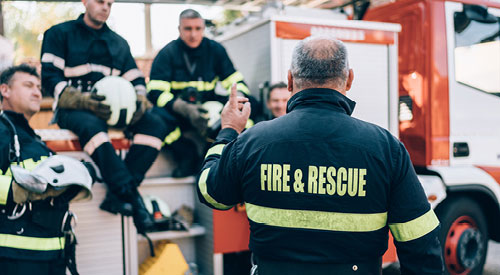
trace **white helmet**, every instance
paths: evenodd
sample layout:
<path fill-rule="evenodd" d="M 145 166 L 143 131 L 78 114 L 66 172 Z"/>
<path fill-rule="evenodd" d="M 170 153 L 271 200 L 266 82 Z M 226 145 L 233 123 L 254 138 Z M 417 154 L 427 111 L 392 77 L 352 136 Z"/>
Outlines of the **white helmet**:
<path fill-rule="evenodd" d="M 131 83 L 123 78 L 118 76 L 107 76 L 95 83 L 94 88 L 98 95 L 102 95 L 106 97 L 103 102 L 111 107 L 111 115 L 107 122 L 108 126 L 120 128 L 127 126 L 130 122 L 136 110 L 136 102 L 137 98 L 135 90 Z"/>
<path fill-rule="evenodd" d="M 77 185 L 81 187 L 81 190 L 76 197 L 73 198 L 72 201 L 83 200 L 90 200 L 92 197 L 91 189 L 93 180 L 87 168 L 79 161 L 71 157 L 60 155 L 54 155 L 39 163 L 31 172 L 19 166 L 11 165 L 12 176 L 17 183 L 29 191 L 40 194 L 44 193 L 49 185 L 56 189 L 60 189 L 72 185 Z"/>

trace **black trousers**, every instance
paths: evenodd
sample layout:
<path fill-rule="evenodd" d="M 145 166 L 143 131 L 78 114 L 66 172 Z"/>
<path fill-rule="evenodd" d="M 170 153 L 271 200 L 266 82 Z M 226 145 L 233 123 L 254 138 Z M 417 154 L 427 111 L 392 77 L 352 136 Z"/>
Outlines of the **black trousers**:
<path fill-rule="evenodd" d="M 180 167 L 184 167 L 193 172 L 198 172 L 201 166 L 208 144 L 204 145 L 202 140 L 193 141 L 197 138 L 193 135 L 196 131 L 191 125 L 189 121 L 183 118 L 174 115 L 163 108 L 154 107 L 154 111 L 164 122 L 167 128 L 167 139 L 165 140 L 165 144 L 169 151 L 172 152 L 175 160 Z M 176 135 L 176 131 L 180 131 L 180 135 Z"/>
<path fill-rule="evenodd" d="M 4 258 L 0 257 L 0 274 L 13 275 L 66 275 L 66 267 L 64 259 L 57 259 L 49 261 L 22 260 Z"/>
<path fill-rule="evenodd" d="M 150 146 L 139 144 L 133 144 L 130 148 L 124 161 L 116 154 L 115 150 L 110 142 L 105 142 L 101 144 L 92 152 L 91 157 L 99 168 L 104 181 L 107 185 L 110 191 L 120 197 L 124 194 L 128 194 L 130 189 L 140 185 L 145 174 L 157 157 L 159 150 Z M 82 148 L 86 146 L 89 141 L 99 133 L 108 131 L 108 126 L 105 121 L 97 117 L 91 112 L 83 110 L 79 110 L 59 109 L 57 116 L 57 123 L 61 128 L 70 130 L 78 136 Z M 140 134 L 153 137 L 163 141 L 167 133 L 166 125 L 160 117 L 151 110 L 144 114 L 142 118 L 136 123 L 127 127 L 125 131 L 133 135 Z"/>
<path fill-rule="evenodd" d="M 278 274 L 297 275 L 305 275 L 303 274 L 312 275 L 381 275 L 382 271 L 381 266 L 382 262 L 382 258 L 367 262 L 357 262 L 342 264 L 330 264 L 308 263 L 301 262 L 281 261 L 272 260 L 259 258 L 254 256 L 254 258 L 258 266 L 258 275 L 274 275 Z"/>

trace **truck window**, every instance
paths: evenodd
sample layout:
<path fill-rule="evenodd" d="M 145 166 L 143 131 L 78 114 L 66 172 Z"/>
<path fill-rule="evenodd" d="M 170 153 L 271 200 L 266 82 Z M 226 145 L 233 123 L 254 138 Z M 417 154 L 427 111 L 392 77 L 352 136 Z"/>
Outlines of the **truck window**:
<path fill-rule="evenodd" d="M 489 20 L 479 20 L 469 19 L 464 12 L 457 12 L 454 14 L 455 36 L 455 47 L 454 51 L 455 63 L 455 75 L 456 81 L 463 84 L 500 97 L 500 21 L 498 17 L 493 17 L 490 15 Z M 491 18 L 496 19 L 496 22 L 492 22 Z"/>

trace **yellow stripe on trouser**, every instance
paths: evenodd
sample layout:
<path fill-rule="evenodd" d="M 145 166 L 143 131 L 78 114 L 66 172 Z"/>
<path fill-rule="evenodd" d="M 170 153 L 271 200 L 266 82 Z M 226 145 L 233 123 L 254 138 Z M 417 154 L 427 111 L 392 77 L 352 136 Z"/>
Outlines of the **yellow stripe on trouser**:
<path fill-rule="evenodd" d="M 210 169 L 211 168 L 208 168 L 202 171 L 200 178 L 198 182 L 198 186 L 201 193 L 205 200 L 217 209 L 224 210 L 226 210 L 231 208 L 234 206 L 228 206 L 218 202 L 214 199 L 208 194 L 207 187 L 207 181 Z"/>
<path fill-rule="evenodd" d="M 344 213 L 306 210 L 300 210 L 282 209 L 260 206 L 248 203 L 245 203 L 248 218 L 254 222 L 261 223 L 272 226 L 291 228 L 311 229 L 335 231 L 354 232 L 368 232 L 378 230 L 386 226 L 387 220 L 387 212 L 366 214 L 356 213 Z"/>
<path fill-rule="evenodd" d="M 217 155 L 221 155 L 224 147 L 225 147 L 225 144 L 219 144 L 212 147 L 208 150 L 206 155 L 205 158 L 209 156 L 210 155 L 216 154 Z"/>
<path fill-rule="evenodd" d="M 244 78 L 242 74 L 238 71 L 235 72 L 220 82 L 225 89 L 229 89 L 233 83 L 235 83 L 243 80 Z"/>
<path fill-rule="evenodd" d="M 7 203 L 8 195 L 10 188 L 12 180 L 12 177 L 10 176 L 4 175 L 0 175 L 0 205 L 4 205 Z"/>
<path fill-rule="evenodd" d="M 173 131 L 169 133 L 164 140 L 163 144 L 165 144 L 169 145 L 176 141 L 180 138 L 181 134 L 181 131 L 179 127 L 178 127 Z"/>
<path fill-rule="evenodd" d="M 404 242 L 413 240 L 421 237 L 427 234 L 433 230 L 439 225 L 439 221 L 432 209 L 427 212 L 419 217 L 404 223 L 393 223 L 389 224 L 389 227 L 395 240 L 399 242 Z"/>
<path fill-rule="evenodd" d="M 20 249 L 41 251 L 45 251 L 62 250 L 65 244 L 65 237 L 42 238 L 21 236 L 16 235 L 4 234 L 0 234 L 0 247 L 7 247 Z"/>
<path fill-rule="evenodd" d="M 171 92 L 171 85 L 169 82 L 160 80 L 151 80 L 147 85 L 147 91 L 149 92 L 152 90 L 157 90 L 162 91 L 156 102 L 158 107 L 163 107 L 174 97 L 172 93 Z"/>

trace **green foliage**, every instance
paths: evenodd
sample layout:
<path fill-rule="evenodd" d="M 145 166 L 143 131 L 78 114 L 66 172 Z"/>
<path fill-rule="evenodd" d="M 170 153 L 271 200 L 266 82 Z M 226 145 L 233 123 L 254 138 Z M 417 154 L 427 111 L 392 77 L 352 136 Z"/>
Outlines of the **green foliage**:
<path fill-rule="evenodd" d="M 223 26 L 227 25 L 231 23 L 235 20 L 243 16 L 242 12 L 237 10 L 224 10 L 223 17 L 223 19 L 219 22 L 216 23 L 217 27 Z"/>
<path fill-rule="evenodd" d="M 4 20 L 5 36 L 14 43 L 15 53 L 14 63 L 17 63 L 32 60 L 38 60 L 40 56 L 41 45 L 44 32 L 53 25 L 76 18 L 83 9 L 81 3 L 53 3 L 32 1 L 30 2 L 20 2 L 2 1 L 2 7 Z"/>

